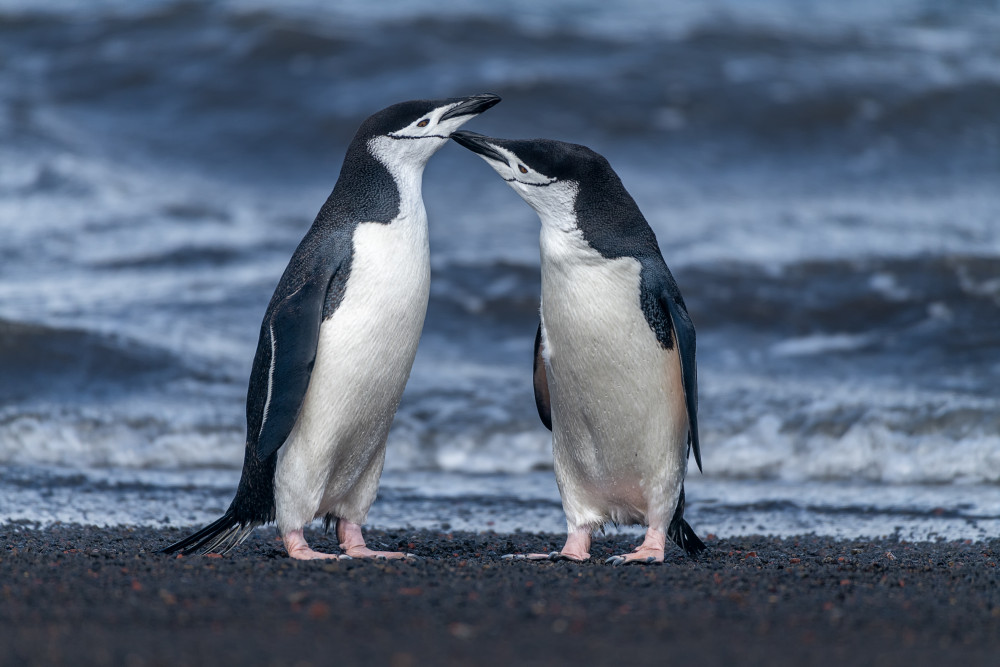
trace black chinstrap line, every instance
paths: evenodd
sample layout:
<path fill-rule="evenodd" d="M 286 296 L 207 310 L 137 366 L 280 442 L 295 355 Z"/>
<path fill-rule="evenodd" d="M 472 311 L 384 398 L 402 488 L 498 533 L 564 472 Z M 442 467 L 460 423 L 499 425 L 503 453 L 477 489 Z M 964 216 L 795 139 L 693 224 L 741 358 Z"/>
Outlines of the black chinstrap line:
<path fill-rule="evenodd" d="M 510 179 L 504 178 L 504 180 L 510 183 L 518 183 L 534 187 L 546 187 L 553 184 L 558 181 L 555 180 L 545 183 L 528 183 L 514 179 Z"/>
<path fill-rule="evenodd" d="M 410 135 L 397 135 L 389 134 L 388 137 L 394 139 L 406 139 L 411 140 L 427 138 L 438 138 L 446 140 L 450 139 L 450 136 L 436 135 L 426 135 L 422 136 Z"/>

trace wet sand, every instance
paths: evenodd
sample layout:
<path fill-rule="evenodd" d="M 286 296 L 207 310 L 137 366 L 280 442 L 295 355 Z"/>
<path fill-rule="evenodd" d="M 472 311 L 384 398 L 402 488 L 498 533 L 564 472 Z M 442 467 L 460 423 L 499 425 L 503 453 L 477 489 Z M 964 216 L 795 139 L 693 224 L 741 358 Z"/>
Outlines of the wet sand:
<path fill-rule="evenodd" d="M 706 540 L 711 550 L 695 560 L 671 549 L 663 566 L 604 566 L 603 558 L 635 546 L 633 537 L 598 538 L 590 564 L 500 561 L 502 553 L 556 549 L 559 536 L 478 534 L 407 530 L 368 532 L 370 545 L 415 552 L 421 560 L 404 562 L 341 561 L 300 563 L 287 559 L 273 529 L 261 530 L 229 557 L 169 557 L 152 553 L 187 531 L 121 527 L 56 526 L 46 529 L 8 523 L 0 527 L 0 650 L 3 664 L 216 664 L 529 665 L 582 664 L 941 665 L 995 665 L 1000 651 L 1000 540 L 972 543 L 908 543 L 892 540 L 843 542 L 814 536 L 785 539 L 757 537 Z M 307 534 L 319 550 L 334 551 L 336 545 L 318 530 Z"/>

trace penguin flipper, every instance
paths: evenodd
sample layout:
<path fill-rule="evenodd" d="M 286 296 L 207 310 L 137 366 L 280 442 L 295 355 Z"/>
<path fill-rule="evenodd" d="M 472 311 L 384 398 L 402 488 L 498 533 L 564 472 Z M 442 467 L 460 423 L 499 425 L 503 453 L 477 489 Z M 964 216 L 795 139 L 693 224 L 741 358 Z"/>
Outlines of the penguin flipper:
<path fill-rule="evenodd" d="M 671 327 L 680 360 L 685 400 L 689 422 L 689 441 L 698 469 L 702 471 L 702 463 L 698 433 L 697 409 L 698 391 L 697 386 L 696 341 L 695 327 L 674 284 L 672 289 L 664 289 L 660 296 L 660 304 L 670 315 Z"/>
<path fill-rule="evenodd" d="M 255 359 L 249 394 L 263 397 L 262 414 L 255 419 L 248 418 L 248 423 L 259 421 L 260 427 L 248 436 L 254 442 L 257 458 L 262 461 L 274 454 L 285 442 L 296 421 L 308 387 L 315 360 L 327 289 L 336 269 L 327 276 L 323 276 L 318 280 L 308 280 L 269 308 L 263 322 L 257 353 L 260 363 Z"/>
<path fill-rule="evenodd" d="M 539 323 L 534 342 L 533 377 L 533 384 L 536 406 L 541 421 L 550 431 L 552 430 L 551 407 L 545 362 L 541 352 L 542 329 Z"/>

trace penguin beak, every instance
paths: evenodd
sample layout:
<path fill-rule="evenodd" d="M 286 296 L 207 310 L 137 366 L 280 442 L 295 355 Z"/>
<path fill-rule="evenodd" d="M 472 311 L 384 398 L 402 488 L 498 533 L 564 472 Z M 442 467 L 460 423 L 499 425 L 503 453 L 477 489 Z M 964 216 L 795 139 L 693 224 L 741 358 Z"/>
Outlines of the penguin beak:
<path fill-rule="evenodd" d="M 456 106 L 444 113 L 440 119 L 442 121 L 462 116 L 471 115 L 477 115 L 492 107 L 502 100 L 499 96 L 492 94 L 481 94 L 464 99 Z"/>
<path fill-rule="evenodd" d="M 464 147 L 480 155 L 489 160 L 497 161 L 502 164 L 507 164 L 507 158 L 502 155 L 494 146 L 487 142 L 487 137 L 478 133 L 466 131 L 459 131 L 451 133 L 451 138 Z"/>

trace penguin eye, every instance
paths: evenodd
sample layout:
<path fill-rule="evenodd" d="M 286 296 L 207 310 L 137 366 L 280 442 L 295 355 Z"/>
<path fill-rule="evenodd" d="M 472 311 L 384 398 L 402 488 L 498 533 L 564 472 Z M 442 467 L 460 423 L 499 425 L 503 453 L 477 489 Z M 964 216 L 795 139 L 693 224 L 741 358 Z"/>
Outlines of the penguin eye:
<path fill-rule="evenodd" d="M 519 164 L 518 167 L 519 171 L 523 174 L 527 174 L 528 170 L 523 164 Z"/>
<path fill-rule="evenodd" d="M 418 128 L 419 127 L 426 127 L 429 123 L 429 119 L 424 119 L 417 123 Z"/>

